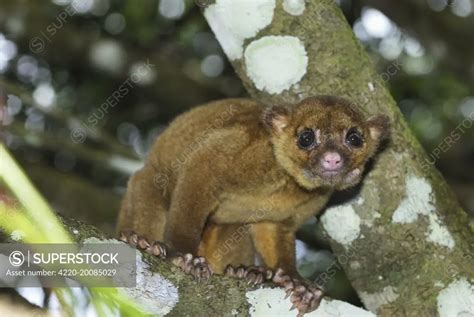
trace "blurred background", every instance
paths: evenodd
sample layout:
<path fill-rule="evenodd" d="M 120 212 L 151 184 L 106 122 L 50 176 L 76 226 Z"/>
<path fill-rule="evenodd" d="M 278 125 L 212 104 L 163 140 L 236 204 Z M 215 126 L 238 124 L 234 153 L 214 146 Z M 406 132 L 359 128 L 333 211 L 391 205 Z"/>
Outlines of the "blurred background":
<path fill-rule="evenodd" d="M 220 98 L 246 96 L 246 93 L 194 2 L 189 0 L 41 0 L 1 0 L 0 8 L 0 137 L 57 212 L 94 225 L 113 235 L 115 218 L 128 177 L 139 167 L 154 139 L 176 115 L 198 104 Z M 404 115 L 435 164 L 448 181 L 466 210 L 474 215 L 474 130 L 471 126 L 474 110 L 474 0 L 338 0 L 339 4 L 358 38 L 370 54 L 382 79 L 386 82 Z M 300 269 L 313 278 L 320 269 L 314 262 L 332 263 L 329 251 L 314 252 L 313 246 L 325 246 L 323 242 L 299 241 Z M 335 296 L 358 302 L 342 275 L 333 280 Z"/>

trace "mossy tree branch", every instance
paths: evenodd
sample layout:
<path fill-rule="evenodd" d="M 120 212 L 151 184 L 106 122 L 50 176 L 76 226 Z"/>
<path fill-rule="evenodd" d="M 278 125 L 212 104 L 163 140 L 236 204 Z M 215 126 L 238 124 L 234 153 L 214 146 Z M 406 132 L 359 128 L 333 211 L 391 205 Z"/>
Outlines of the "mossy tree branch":
<path fill-rule="evenodd" d="M 250 316 L 256 312 L 265 315 L 274 315 L 297 316 L 297 311 L 289 311 L 291 304 L 289 299 L 283 300 L 285 294 L 283 290 L 279 288 L 271 290 L 273 284 L 264 285 L 262 293 L 251 294 L 254 300 L 249 300 L 249 293 L 256 289 L 262 290 L 262 286 L 250 286 L 246 281 L 217 275 L 213 275 L 208 282 L 198 282 L 180 269 L 173 266 L 171 262 L 162 260 L 143 252 L 142 256 L 149 267 L 150 274 L 156 274 L 168 281 L 178 290 L 179 300 L 175 303 L 169 303 L 173 298 L 157 298 L 161 302 L 157 305 L 169 306 L 172 310 L 165 316 Z M 111 239 L 94 227 L 75 220 L 62 217 L 61 221 L 69 233 L 79 242 L 93 238 L 104 240 Z M 338 312 L 338 317 L 347 317 L 356 315 L 362 317 L 374 317 L 368 312 L 346 303 L 325 298 L 322 305 L 321 314 L 334 313 Z M 146 290 L 142 293 L 142 297 L 154 296 L 153 292 L 164 293 L 165 285 L 156 285 L 154 290 L 148 281 L 143 285 L 136 285 Z M 306 316 L 321 316 L 317 310 Z"/>

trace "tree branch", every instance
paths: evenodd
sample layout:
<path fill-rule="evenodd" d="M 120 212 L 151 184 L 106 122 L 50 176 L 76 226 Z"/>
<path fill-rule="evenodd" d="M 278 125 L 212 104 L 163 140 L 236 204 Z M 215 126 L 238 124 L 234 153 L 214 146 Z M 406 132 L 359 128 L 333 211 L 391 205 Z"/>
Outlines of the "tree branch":
<path fill-rule="evenodd" d="M 258 315 L 281 316 L 297 316 L 295 311 L 290 312 L 291 303 L 289 299 L 284 299 L 285 294 L 282 288 L 272 288 L 271 284 L 260 287 L 249 286 L 245 281 L 216 275 L 212 276 L 208 283 L 194 281 L 191 276 L 187 275 L 167 261 L 160 260 L 143 252 L 142 257 L 145 263 L 149 264 L 145 271 L 147 282 L 142 285 L 138 285 L 135 289 L 125 291 L 136 295 L 135 299 L 138 303 L 154 309 L 153 313 L 169 316 L 242 316 Z M 371 313 L 341 301 L 324 299 L 319 310 L 305 316 L 316 317 L 329 312 L 333 313 L 338 312 L 340 317 L 347 316 L 374 317 Z M 74 219 L 61 218 L 66 228 L 75 238 L 79 242 L 94 239 L 106 240 L 108 237 L 92 226 L 84 224 Z M 152 307 L 145 304 L 154 303 Z M 178 296 L 172 295 L 177 292 Z"/>

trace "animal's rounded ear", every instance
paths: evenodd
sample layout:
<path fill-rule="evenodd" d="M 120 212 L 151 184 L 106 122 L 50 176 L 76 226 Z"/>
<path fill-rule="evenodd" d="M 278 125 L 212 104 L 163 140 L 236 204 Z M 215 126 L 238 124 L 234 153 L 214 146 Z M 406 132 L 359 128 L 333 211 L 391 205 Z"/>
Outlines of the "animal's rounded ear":
<path fill-rule="evenodd" d="M 371 138 L 376 141 L 381 141 L 388 138 L 390 134 L 390 120 L 388 116 L 384 115 L 378 115 L 370 117 L 367 121 L 367 126 L 368 126 Z"/>
<path fill-rule="evenodd" d="M 272 131 L 279 133 L 283 131 L 288 125 L 290 120 L 290 111 L 287 107 L 278 105 L 280 106 L 270 106 L 265 108 L 263 112 L 262 119 L 265 126 Z"/>

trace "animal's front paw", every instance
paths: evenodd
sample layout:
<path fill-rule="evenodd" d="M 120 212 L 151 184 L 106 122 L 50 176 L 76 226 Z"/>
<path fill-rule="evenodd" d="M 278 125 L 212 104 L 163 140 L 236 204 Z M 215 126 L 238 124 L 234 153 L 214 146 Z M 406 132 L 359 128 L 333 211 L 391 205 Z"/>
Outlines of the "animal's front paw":
<path fill-rule="evenodd" d="M 262 266 L 250 266 L 248 267 L 244 266 L 240 266 L 235 268 L 231 265 L 228 265 L 225 270 L 225 275 L 231 277 L 242 279 L 246 279 L 249 284 L 257 285 L 269 280 L 273 277 L 273 271 Z"/>
<path fill-rule="evenodd" d="M 275 274 L 272 280 L 276 284 L 284 288 L 286 292 L 288 298 L 290 295 L 290 300 L 293 305 L 290 310 L 297 308 L 298 312 L 298 317 L 302 316 L 306 313 L 310 312 L 314 310 L 319 306 L 324 294 L 323 290 L 316 286 L 311 284 L 289 276 L 282 269 L 278 269 Z"/>
<path fill-rule="evenodd" d="M 191 275 L 199 281 L 203 280 L 207 282 L 213 273 L 212 269 L 205 259 L 205 258 L 200 256 L 196 256 L 196 257 L 189 253 L 185 254 L 179 254 L 175 256 L 171 259 L 172 263 L 182 269 L 186 273 Z"/>
<path fill-rule="evenodd" d="M 119 240 L 138 248 L 144 250 L 148 253 L 152 255 L 157 256 L 161 258 L 166 258 L 168 252 L 165 244 L 158 241 L 150 242 L 145 238 L 136 234 L 134 231 L 126 233 L 121 231 Z"/>

